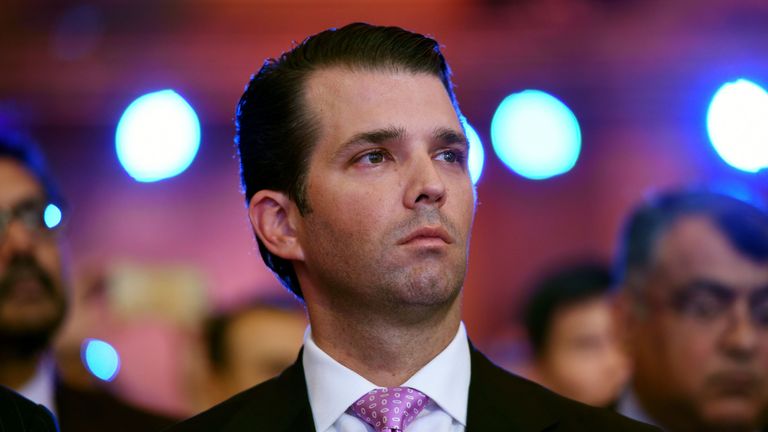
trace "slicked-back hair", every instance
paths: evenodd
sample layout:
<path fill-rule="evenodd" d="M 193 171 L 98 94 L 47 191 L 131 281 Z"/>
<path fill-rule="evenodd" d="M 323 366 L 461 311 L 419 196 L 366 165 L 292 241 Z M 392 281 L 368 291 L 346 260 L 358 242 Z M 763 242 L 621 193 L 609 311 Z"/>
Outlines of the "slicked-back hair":
<path fill-rule="evenodd" d="M 247 205 L 256 192 L 267 189 L 286 193 L 296 204 L 302 215 L 312 212 L 306 196 L 306 179 L 310 156 L 319 133 L 317 124 L 305 104 L 306 83 L 309 76 L 316 71 L 336 67 L 346 68 L 352 71 L 386 71 L 431 74 L 441 80 L 458 114 L 458 110 L 450 78 L 450 70 L 437 42 L 432 38 L 396 27 L 375 26 L 363 23 L 354 23 L 338 29 L 330 29 L 309 37 L 289 51 L 276 58 L 267 59 L 259 71 L 251 79 L 237 106 L 236 117 L 236 143 L 240 160 L 242 187 Z M 303 299 L 303 294 L 291 262 L 272 254 L 257 236 L 260 253 L 266 265 L 273 271 L 284 286 Z"/>
<path fill-rule="evenodd" d="M 616 277 L 619 286 L 625 286 L 630 289 L 636 285 L 644 285 L 632 281 L 645 277 L 653 264 L 657 243 L 673 224 L 682 218 L 690 216 L 702 216 L 708 218 L 739 253 L 758 262 L 768 262 L 768 214 L 765 210 L 745 201 L 722 193 L 706 190 L 675 190 L 659 194 L 648 199 L 637 207 L 629 216 L 624 226 L 615 269 Z"/>

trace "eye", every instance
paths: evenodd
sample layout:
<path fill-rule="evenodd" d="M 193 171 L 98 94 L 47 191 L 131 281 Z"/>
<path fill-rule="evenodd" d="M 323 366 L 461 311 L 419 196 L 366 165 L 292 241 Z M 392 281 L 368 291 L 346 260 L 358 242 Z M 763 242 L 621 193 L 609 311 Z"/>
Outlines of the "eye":
<path fill-rule="evenodd" d="M 438 155 L 438 159 L 442 160 L 449 163 L 463 163 L 464 159 L 464 153 L 458 150 L 443 150 Z"/>
<path fill-rule="evenodd" d="M 381 164 L 387 160 L 390 156 L 383 150 L 372 150 L 360 156 L 356 159 L 356 162 L 361 163 L 365 165 L 376 165 Z"/>
<path fill-rule="evenodd" d="M 757 305 L 753 305 L 751 308 L 751 313 L 754 323 L 758 326 L 762 328 L 768 328 L 768 301 L 763 301 Z"/>
<path fill-rule="evenodd" d="M 730 303 L 728 299 L 723 298 L 708 292 L 694 292 L 681 295 L 676 302 L 676 306 L 679 312 L 686 316 L 703 321 L 710 321 L 719 317 L 728 309 Z"/>

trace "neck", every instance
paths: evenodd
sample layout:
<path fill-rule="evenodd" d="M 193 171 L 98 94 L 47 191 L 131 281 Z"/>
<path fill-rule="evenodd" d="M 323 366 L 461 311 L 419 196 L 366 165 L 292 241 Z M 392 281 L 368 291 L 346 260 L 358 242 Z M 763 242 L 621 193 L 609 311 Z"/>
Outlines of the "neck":
<path fill-rule="evenodd" d="M 419 319 L 402 319 L 403 313 L 378 314 L 356 311 L 333 311 L 316 304 L 308 303 L 313 340 L 321 349 L 337 361 L 378 386 L 391 387 L 401 385 L 448 346 L 455 336 L 460 322 L 460 295 L 451 304 L 435 309 L 427 308 L 410 315 Z"/>
<path fill-rule="evenodd" d="M 0 385 L 5 386 L 17 391 L 26 385 L 34 376 L 42 358 L 42 352 L 34 355 L 21 357 L 6 355 L 0 355 Z"/>

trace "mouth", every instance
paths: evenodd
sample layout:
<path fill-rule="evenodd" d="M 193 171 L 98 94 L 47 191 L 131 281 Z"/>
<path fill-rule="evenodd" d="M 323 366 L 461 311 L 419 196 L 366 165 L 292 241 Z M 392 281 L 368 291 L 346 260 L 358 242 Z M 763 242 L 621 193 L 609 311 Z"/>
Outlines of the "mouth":
<path fill-rule="evenodd" d="M 735 395 L 743 395 L 750 394 L 759 386 L 760 378 L 754 373 L 747 371 L 731 371 L 719 373 L 712 377 L 711 382 L 721 393 Z"/>
<path fill-rule="evenodd" d="M 45 299 L 56 297 L 55 289 L 51 279 L 40 269 L 36 266 L 26 263 L 13 265 L 6 269 L 6 273 L 3 278 L 0 278 L 0 301 L 15 301 L 24 303 L 31 302 L 36 302 Z"/>
<path fill-rule="evenodd" d="M 416 244 L 432 244 L 437 245 L 454 243 L 454 239 L 442 226 L 436 226 L 432 227 L 422 227 L 410 233 L 399 241 L 398 240 L 398 245 Z"/>
<path fill-rule="evenodd" d="M 33 303 L 49 299 L 51 294 L 43 282 L 36 278 L 21 278 L 23 279 L 18 279 L 5 290 L 4 300 L 8 301 L 26 303 Z"/>

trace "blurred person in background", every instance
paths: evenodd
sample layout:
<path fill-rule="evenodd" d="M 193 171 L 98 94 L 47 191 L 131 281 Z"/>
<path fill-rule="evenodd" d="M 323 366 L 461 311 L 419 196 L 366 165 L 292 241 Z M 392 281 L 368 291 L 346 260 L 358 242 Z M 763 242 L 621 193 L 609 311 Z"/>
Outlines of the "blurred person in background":
<path fill-rule="evenodd" d="M 63 210 L 63 201 L 46 169 L 42 155 L 28 139 L 17 134 L 0 134 L 0 348 L 0 384 L 15 390 L 31 400 L 45 406 L 54 413 L 63 432 L 157 430 L 173 421 L 162 416 L 149 413 L 124 403 L 107 392 L 85 390 L 72 387 L 57 377 L 55 362 L 50 354 L 51 344 L 65 317 L 68 307 L 68 298 L 58 226 L 49 229 L 44 217 L 47 206 L 51 203 Z"/>
<path fill-rule="evenodd" d="M 536 284 L 525 306 L 524 321 L 532 353 L 531 379 L 567 397 L 592 405 L 607 407 L 615 402 L 626 383 L 629 373 L 629 364 L 620 344 L 615 324 L 609 291 L 612 286 L 610 266 L 599 264 L 587 263 L 562 267 L 550 273 Z"/>
<path fill-rule="evenodd" d="M 626 343 L 633 362 L 634 372 L 628 389 L 619 402 L 618 410 L 627 416 L 657 425 L 670 432 L 703 431 L 755 432 L 768 423 L 768 215 L 764 210 L 739 199 L 710 191 L 676 190 L 655 195 L 638 206 L 630 215 L 624 229 L 617 264 L 621 292 L 619 304 L 620 320 L 626 332 Z"/>
<path fill-rule="evenodd" d="M 214 316 L 205 324 L 205 343 L 209 366 L 208 383 L 205 403 L 207 408 L 257 384 L 276 376 L 294 362 L 300 350 L 307 324 L 304 310 L 292 299 L 288 301 L 272 299 L 267 299 L 248 303 Z"/>

